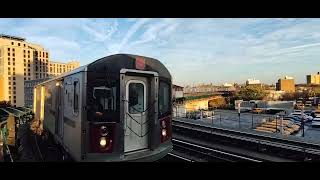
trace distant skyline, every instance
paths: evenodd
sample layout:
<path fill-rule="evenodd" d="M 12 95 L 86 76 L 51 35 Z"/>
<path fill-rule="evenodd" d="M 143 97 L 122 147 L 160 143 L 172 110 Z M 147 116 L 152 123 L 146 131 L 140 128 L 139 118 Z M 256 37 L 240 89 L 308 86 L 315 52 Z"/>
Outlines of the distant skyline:
<path fill-rule="evenodd" d="M 279 78 L 283 78 L 287 75 L 293 77 L 296 83 L 306 83 L 306 74 L 314 74 L 320 71 L 320 19 L 232 19 L 200 19 L 196 18 L 190 19 L 121 19 L 83 19 L 79 18 L 73 19 L 0 19 L 0 34 L 5 34 L 23 37 L 29 42 L 41 45 L 50 51 L 50 59 L 54 61 L 79 60 L 82 66 L 99 58 L 117 53 L 126 53 L 142 55 L 156 58 L 166 65 L 172 74 L 174 83 L 182 86 L 203 83 L 222 84 L 226 82 L 231 83 L 242 83 L 251 78 L 259 79 L 262 83 L 275 84 Z"/>

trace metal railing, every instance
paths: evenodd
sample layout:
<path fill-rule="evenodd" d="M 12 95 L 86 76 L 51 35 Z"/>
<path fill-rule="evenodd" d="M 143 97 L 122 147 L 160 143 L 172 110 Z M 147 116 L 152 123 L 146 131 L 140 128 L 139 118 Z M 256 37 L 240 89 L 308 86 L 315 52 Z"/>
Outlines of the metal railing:
<path fill-rule="evenodd" d="M 198 110 L 182 108 L 180 109 L 173 107 L 173 113 L 174 117 L 178 118 L 182 118 L 191 119 L 202 122 L 202 123 L 211 124 L 211 126 L 236 129 L 254 130 L 259 126 L 264 123 L 270 122 L 276 120 L 276 127 L 281 126 L 281 120 L 277 115 L 273 114 L 261 114 L 256 113 L 244 112 L 238 113 L 238 111 L 217 109 L 213 110 L 200 109 Z M 275 133 L 281 133 L 281 128 L 277 129 Z"/>
<path fill-rule="evenodd" d="M 130 130 L 133 133 L 137 136 L 141 138 L 142 137 L 146 136 L 149 132 L 149 129 L 147 125 L 144 124 L 147 124 L 149 122 L 149 118 L 148 117 L 145 113 L 141 113 L 140 118 L 139 116 L 140 122 L 136 119 L 133 117 L 132 116 L 130 113 L 126 113 L 126 129 Z M 135 130 L 132 129 L 132 122 L 133 122 L 137 124 L 138 124 L 139 127 L 140 125 L 140 133 L 135 131 Z M 143 135 L 143 127 L 146 126 L 147 128 L 146 132 Z M 143 119 L 145 119 L 144 123 L 143 120 Z M 129 123 L 130 125 L 130 126 L 128 125 Z M 144 118 L 145 117 L 147 118 Z"/>

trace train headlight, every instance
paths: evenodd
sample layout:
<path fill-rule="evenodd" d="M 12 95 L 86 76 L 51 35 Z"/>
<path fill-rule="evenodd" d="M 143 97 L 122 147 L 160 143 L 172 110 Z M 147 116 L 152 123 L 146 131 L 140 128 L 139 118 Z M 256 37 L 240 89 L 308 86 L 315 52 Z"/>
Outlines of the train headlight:
<path fill-rule="evenodd" d="M 105 137 L 101 137 L 103 138 L 100 138 L 100 145 L 101 147 L 105 147 L 107 145 L 107 141 Z"/>
<path fill-rule="evenodd" d="M 100 131 L 100 132 L 102 136 L 107 136 L 109 132 L 108 131 L 107 127 L 105 126 L 101 126 Z"/>
<path fill-rule="evenodd" d="M 166 129 L 162 129 L 162 135 L 164 138 L 167 134 L 167 133 Z"/>

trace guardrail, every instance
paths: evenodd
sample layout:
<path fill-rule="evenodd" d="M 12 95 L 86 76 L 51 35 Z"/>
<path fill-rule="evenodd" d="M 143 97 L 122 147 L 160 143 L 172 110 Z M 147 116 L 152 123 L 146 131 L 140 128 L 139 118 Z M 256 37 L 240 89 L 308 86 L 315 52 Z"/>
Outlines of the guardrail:
<path fill-rule="evenodd" d="M 258 126 L 265 122 L 269 122 L 275 119 L 277 120 L 277 116 L 273 114 L 258 114 L 243 112 L 239 114 L 235 111 L 227 110 L 195 110 L 182 108 L 181 107 L 180 112 L 178 108 L 174 110 L 173 114 L 175 118 L 184 118 L 197 120 L 206 121 L 212 125 L 218 126 L 221 127 L 229 127 L 241 129 L 254 129 Z"/>
<path fill-rule="evenodd" d="M 276 136 L 272 136 L 262 133 L 255 133 L 235 130 L 222 128 L 199 124 L 192 123 L 181 120 L 173 119 L 173 128 L 182 128 L 187 130 L 191 133 L 196 134 L 195 131 L 205 133 L 208 135 L 218 136 L 248 142 L 257 144 L 258 146 L 263 145 L 271 147 L 283 149 L 298 152 L 305 154 L 306 158 L 310 156 L 315 156 L 320 159 L 320 144 L 310 142 L 306 141 L 303 142 L 295 139 L 278 137 Z"/>

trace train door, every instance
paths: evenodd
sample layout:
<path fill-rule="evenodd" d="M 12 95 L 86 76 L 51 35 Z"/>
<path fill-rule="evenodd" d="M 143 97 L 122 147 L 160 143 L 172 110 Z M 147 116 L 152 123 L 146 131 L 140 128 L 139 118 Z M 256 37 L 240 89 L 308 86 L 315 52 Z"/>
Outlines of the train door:
<path fill-rule="evenodd" d="M 146 149 L 148 148 L 148 133 L 149 135 L 148 128 L 149 125 L 148 120 L 148 111 L 146 110 L 148 106 L 148 83 L 147 78 L 143 77 L 131 76 L 125 76 L 125 97 L 126 95 L 125 104 L 125 118 L 124 122 L 125 130 L 124 135 L 125 133 L 124 140 L 124 153 Z"/>
<path fill-rule="evenodd" d="M 63 87 L 63 83 L 62 81 L 58 81 L 56 84 L 56 105 L 55 110 L 56 108 L 55 121 L 55 134 L 59 136 L 61 138 L 63 138 Z"/>

